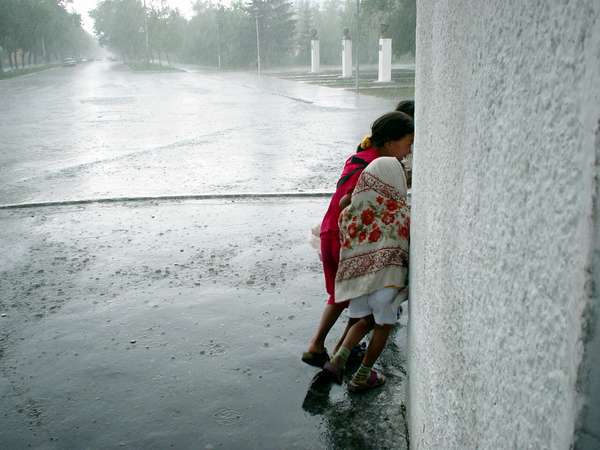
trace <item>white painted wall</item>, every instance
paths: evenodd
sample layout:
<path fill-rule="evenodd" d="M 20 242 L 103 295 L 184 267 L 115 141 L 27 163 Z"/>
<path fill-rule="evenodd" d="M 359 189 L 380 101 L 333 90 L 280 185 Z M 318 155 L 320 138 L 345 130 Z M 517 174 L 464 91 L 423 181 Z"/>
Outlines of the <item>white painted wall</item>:
<path fill-rule="evenodd" d="M 411 258 L 409 425 L 412 449 L 567 449 L 577 440 L 577 449 L 600 448 L 598 361 L 600 339 L 591 330 L 598 329 L 599 300 L 591 282 L 600 287 L 600 226 L 593 200 L 597 187 L 595 163 L 600 161 L 600 139 L 596 140 L 600 116 L 600 1 L 596 0 L 419 0 L 417 14 L 416 135 L 413 171 Z"/>

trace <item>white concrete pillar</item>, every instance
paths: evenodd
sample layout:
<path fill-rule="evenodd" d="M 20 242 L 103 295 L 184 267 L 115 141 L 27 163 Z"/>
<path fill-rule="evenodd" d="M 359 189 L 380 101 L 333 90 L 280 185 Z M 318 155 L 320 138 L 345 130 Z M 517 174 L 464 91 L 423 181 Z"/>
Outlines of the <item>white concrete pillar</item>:
<path fill-rule="evenodd" d="M 342 78 L 352 78 L 352 40 L 348 39 L 342 39 Z"/>
<path fill-rule="evenodd" d="M 314 38 L 311 42 L 311 73 L 319 73 L 320 69 L 320 43 L 318 39 L 314 40 Z"/>
<path fill-rule="evenodd" d="M 380 38 L 379 43 L 379 57 L 378 80 L 380 82 L 391 82 L 391 71 L 392 49 L 392 39 L 386 38 Z"/>

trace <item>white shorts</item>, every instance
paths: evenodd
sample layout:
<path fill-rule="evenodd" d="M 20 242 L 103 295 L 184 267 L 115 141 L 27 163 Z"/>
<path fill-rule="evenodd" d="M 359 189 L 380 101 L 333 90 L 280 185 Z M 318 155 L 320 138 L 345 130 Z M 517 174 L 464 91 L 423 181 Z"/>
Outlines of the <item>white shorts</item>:
<path fill-rule="evenodd" d="M 373 292 L 350 300 L 348 311 L 349 318 L 361 318 L 366 317 L 372 314 L 377 325 L 391 325 L 396 323 L 398 319 L 398 311 L 400 302 L 397 298 L 397 294 L 399 293 L 399 289 L 395 288 L 383 288 Z"/>

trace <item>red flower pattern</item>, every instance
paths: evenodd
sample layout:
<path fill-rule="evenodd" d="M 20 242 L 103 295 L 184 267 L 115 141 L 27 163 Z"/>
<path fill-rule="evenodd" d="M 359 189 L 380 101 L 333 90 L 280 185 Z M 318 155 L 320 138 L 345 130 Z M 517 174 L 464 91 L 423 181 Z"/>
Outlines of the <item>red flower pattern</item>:
<path fill-rule="evenodd" d="M 369 225 L 375 220 L 375 212 L 370 208 L 368 208 L 361 213 L 361 220 L 363 224 L 368 226 Z"/>
<path fill-rule="evenodd" d="M 397 201 L 393 199 L 388 199 L 386 202 L 386 207 L 388 211 L 393 212 L 397 211 L 399 207 L 399 205 Z"/>
<path fill-rule="evenodd" d="M 348 209 L 343 212 L 340 221 L 341 239 L 343 248 L 353 249 L 353 245 L 378 242 L 386 236 L 390 237 L 394 234 L 403 239 L 409 239 L 410 229 L 409 215 L 407 213 L 407 206 L 404 199 L 391 199 L 379 194 L 374 201 L 361 207 L 362 212 L 354 211 Z"/>
<path fill-rule="evenodd" d="M 395 220 L 395 215 L 391 213 L 388 211 L 384 211 L 381 219 L 384 224 L 388 225 L 392 224 Z"/>
<path fill-rule="evenodd" d="M 370 233 L 368 237 L 369 242 L 376 242 L 380 239 L 382 234 L 380 229 L 378 228 L 374 228 Z"/>
<path fill-rule="evenodd" d="M 405 239 L 409 239 L 409 228 L 406 223 L 402 225 L 399 225 L 398 230 L 398 235 L 403 238 Z"/>
<path fill-rule="evenodd" d="M 348 234 L 350 238 L 354 239 L 358 233 L 358 227 L 356 223 L 354 222 L 352 222 L 348 227 Z"/>

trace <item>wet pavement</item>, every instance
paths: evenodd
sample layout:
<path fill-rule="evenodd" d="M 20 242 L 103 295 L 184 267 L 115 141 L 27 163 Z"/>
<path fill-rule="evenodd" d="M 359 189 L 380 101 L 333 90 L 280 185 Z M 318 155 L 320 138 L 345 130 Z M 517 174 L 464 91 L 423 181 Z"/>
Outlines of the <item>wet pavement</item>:
<path fill-rule="evenodd" d="M 379 391 L 350 396 L 344 387 L 310 382 L 317 371 L 298 360 L 320 315 L 324 299 L 320 261 L 309 243 L 309 229 L 320 220 L 328 199 L 283 197 L 275 198 L 125 202 L 0 210 L 0 417 L 0 448 L 77 449 L 213 449 L 407 449 L 405 418 L 405 315 L 379 362 L 389 382 Z M 105 63 L 0 82 L 0 93 L 11 100 L 0 108 L 1 204 L 140 195 L 198 194 L 216 192 L 267 192 L 330 189 L 342 160 L 373 116 L 388 106 L 344 92 L 228 73 L 229 91 L 216 92 L 224 86 L 222 75 L 194 73 L 141 75 L 112 70 Z M 96 117 L 94 126 L 84 120 L 95 107 L 115 116 L 133 118 L 129 104 L 154 104 L 140 113 L 140 121 L 115 122 L 108 128 Z M 170 111 L 181 116 L 177 125 L 167 125 L 167 106 L 159 107 L 160 83 L 168 93 L 180 92 Z M 105 84 L 114 84 L 110 91 L 135 100 L 82 102 L 86 98 L 102 98 L 96 91 Z M 291 138 L 280 129 L 288 120 L 292 136 L 311 135 L 312 146 Z M 38 97 L 57 101 L 55 110 L 48 102 L 26 115 Z M 209 103 L 185 103 L 186 96 L 213 96 Z M 252 114 L 239 111 L 239 103 L 261 105 Z M 194 94 L 194 86 L 212 86 L 213 94 Z M 330 347 L 342 330 L 341 321 L 332 332 Z M 222 124 L 223 118 L 238 114 L 235 123 Z M 55 120 L 72 133 L 57 131 Z M 70 103 L 78 112 L 63 110 Z"/>
<path fill-rule="evenodd" d="M 340 162 L 349 154 L 377 116 L 393 108 L 395 101 L 356 95 L 350 92 L 272 78 L 236 73 L 131 73 L 106 63 L 97 62 L 70 68 L 60 68 L 0 82 L 0 202 L 5 203 L 120 196 L 170 195 L 224 192 L 262 192 L 331 190 L 340 169 Z"/>

